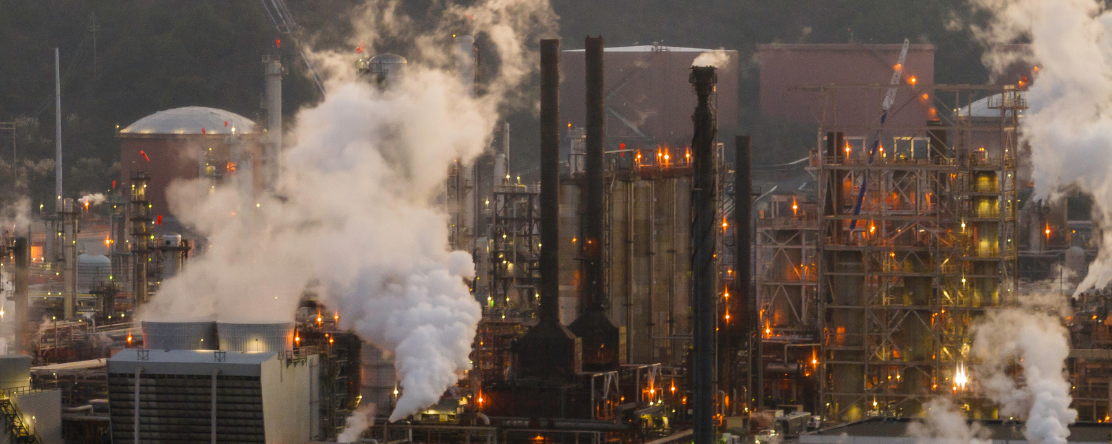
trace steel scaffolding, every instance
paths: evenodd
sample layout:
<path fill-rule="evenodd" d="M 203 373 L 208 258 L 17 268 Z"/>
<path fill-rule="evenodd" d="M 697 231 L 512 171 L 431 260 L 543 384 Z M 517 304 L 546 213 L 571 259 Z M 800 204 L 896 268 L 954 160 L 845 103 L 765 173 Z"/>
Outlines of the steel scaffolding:
<path fill-rule="evenodd" d="M 819 179 L 818 289 L 822 326 L 821 399 L 827 420 L 853 420 L 868 416 L 913 416 L 928 398 L 950 394 L 961 399 L 971 415 L 993 415 L 968 394 L 963 379 L 954 377 L 968 357 L 971 323 L 987 309 L 1013 302 L 1017 286 L 1016 167 L 1018 115 L 1026 107 L 1021 91 L 1012 86 L 903 86 L 894 111 L 924 109 L 931 120 L 923 127 L 883 127 L 878 113 L 837 125 L 837 98 L 847 91 L 878 103 L 887 85 L 825 86 L 813 88 L 821 96 L 819 147 L 811 158 Z"/>

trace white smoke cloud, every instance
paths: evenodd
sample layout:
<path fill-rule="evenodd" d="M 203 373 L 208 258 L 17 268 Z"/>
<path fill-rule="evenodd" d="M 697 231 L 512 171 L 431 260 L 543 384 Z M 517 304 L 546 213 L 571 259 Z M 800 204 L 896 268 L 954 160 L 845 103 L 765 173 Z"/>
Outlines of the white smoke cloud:
<path fill-rule="evenodd" d="M 4 205 L 0 205 L 0 232 L 7 232 L 16 235 L 25 235 L 32 221 L 30 199 L 25 196 L 19 196 L 11 203 Z"/>
<path fill-rule="evenodd" d="M 1026 95 L 1029 107 L 1022 119 L 1023 140 L 1031 146 L 1037 197 L 1057 198 L 1063 186 L 1074 184 L 1095 197 L 1094 215 L 1102 225 L 1099 254 L 1076 292 L 1107 285 L 1112 279 L 1112 149 L 1112 101 L 1108 100 L 1112 93 L 1112 14 L 1098 0 L 974 0 L 973 5 L 991 13 L 992 19 L 987 27 L 974 29 L 975 33 L 990 49 L 985 56 L 985 63 L 998 70 L 1020 57 L 1038 65 L 1037 77 Z M 1029 39 L 1029 52 L 998 51 L 999 46 Z"/>
<path fill-rule="evenodd" d="M 915 438 L 915 444 L 990 444 L 991 441 L 988 430 L 975 423 L 969 425 L 964 414 L 958 410 L 950 400 L 942 398 L 936 398 L 924 404 L 925 416 L 922 420 L 910 423 L 907 430 L 907 436 Z"/>
<path fill-rule="evenodd" d="M 1068 426 L 1077 419 L 1077 411 L 1071 408 L 1070 384 L 1065 376 L 1065 362 L 1070 350 L 1069 337 L 1057 310 L 1044 311 L 1046 296 L 1035 297 L 1036 305 L 1029 305 L 1023 300 L 1020 307 L 991 311 L 974 326 L 974 338 L 972 353 L 977 363 L 974 368 L 980 391 L 1000 406 L 1000 415 L 1018 417 L 1025 420 L 1025 436 L 1029 442 L 1045 444 L 1065 444 L 1070 433 Z M 1022 370 L 1023 384 L 1018 383 L 1009 370 L 1017 361 Z"/>
<path fill-rule="evenodd" d="M 692 66 L 709 67 L 721 68 L 727 65 L 730 60 L 730 56 L 729 52 L 722 50 L 717 50 L 700 53 L 692 63 Z"/>
<path fill-rule="evenodd" d="M 102 193 L 97 193 L 93 194 L 89 194 L 82 197 L 77 201 L 82 204 L 93 205 L 97 205 L 104 202 L 106 200 L 106 196 Z"/>
<path fill-rule="evenodd" d="M 351 443 L 359 439 L 363 432 L 374 424 L 375 404 L 368 403 L 360 406 L 346 419 L 345 427 L 337 437 L 336 443 Z"/>
<path fill-rule="evenodd" d="M 168 192 L 173 213 L 210 241 L 206 253 L 190 261 L 180 274 L 163 283 L 160 292 L 140 315 L 147 319 L 212 319 L 243 322 L 292 319 L 305 286 L 319 280 L 324 303 L 339 310 L 342 328 L 353 328 L 361 337 L 394 354 L 403 392 L 389 420 L 398 420 L 432 403 L 470 367 L 470 348 L 481 313 L 465 282 L 475 276 L 470 254 L 447 249 L 448 229 L 442 206 L 433 201 L 442 192 L 450 165 L 457 157 L 468 163 L 487 147 L 500 109 L 528 77 L 537 60 L 533 33 L 551 31 L 554 16 L 544 0 L 490 0 L 475 2 L 471 7 L 445 6 L 444 21 L 433 30 L 413 30 L 416 52 L 402 80 L 384 92 L 350 75 L 328 81 L 328 95 L 316 107 L 299 111 L 274 194 L 247 200 L 232 184 L 211 189 L 202 181 L 175 183 Z M 444 65 L 453 46 L 430 35 L 444 36 L 451 26 L 488 36 L 491 48 L 500 58 L 499 69 L 486 93 L 475 98 Z M 373 36 L 355 36 L 371 42 Z"/>

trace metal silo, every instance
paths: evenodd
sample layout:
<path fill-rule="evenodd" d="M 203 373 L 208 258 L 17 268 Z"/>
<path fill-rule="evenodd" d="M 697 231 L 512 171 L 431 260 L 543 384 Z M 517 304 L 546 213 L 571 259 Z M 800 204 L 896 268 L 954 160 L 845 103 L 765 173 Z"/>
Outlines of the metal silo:
<path fill-rule="evenodd" d="M 219 338 L 220 350 L 225 351 L 258 352 L 265 352 L 269 351 L 280 352 L 293 349 L 295 326 L 294 322 L 264 323 L 228 323 L 220 322 L 216 324 Z"/>
<path fill-rule="evenodd" d="M 142 328 L 144 343 L 144 348 L 160 350 L 217 350 L 216 322 L 162 322 L 142 321 Z"/>

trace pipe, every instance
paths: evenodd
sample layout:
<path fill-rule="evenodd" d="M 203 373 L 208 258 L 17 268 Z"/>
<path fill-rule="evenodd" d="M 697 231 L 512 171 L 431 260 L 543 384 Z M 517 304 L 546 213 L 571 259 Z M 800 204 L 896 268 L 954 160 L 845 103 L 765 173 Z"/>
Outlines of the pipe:
<path fill-rule="evenodd" d="M 265 149 L 265 180 L 267 188 L 273 188 L 280 170 L 280 159 L 283 142 L 282 127 L 282 66 L 279 58 L 267 58 L 265 70 L 266 84 L 267 129 L 268 143 Z"/>
<path fill-rule="evenodd" d="M 752 213 L 751 140 L 750 136 L 736 136 L 735 141 L 734 210 L 734 225 L 736 240 L 736 265 L 734 287 L 736 305 L 735 314 L 738 320 L 736 326 L 727 329 L 728 347 L 724 356 L 731 357 L 754 340 L 760 341 L 759 336 L 753 336 L 759 322 L 755 292 L 752 287 L 752 232 L 751 221 Z M 762 354 L 758 353 L 755 358 L 750 352 L 749 372 L 762 377 L 751 378 L 747 381 L 737 381 L 731 371 L 728 390 L 733 392 L 734 399 L 739 399 L 735 390 L 739 384 L 746 384 L 746 397 L 754 393 L 758 394 L 757 398 L 763 400 L 763 368 L 757 368 L 762 360 Z M 731 364 L 730 370 L 738 367 Z"/>
<path fill-rule="evenodd" d="M 543 39 L 541 43 L 541 107 L 540 116 L 541 138 L 541 188 L 540 192 L 541 222 L 541 250 L 539 259 L 541 296 L 540 301 L 540 323 L 559 324 L 559 261 L 558 257 L 559 185 L 559 39 Z"/>
<path fill-rule="evenodd" d="M 59 48 L 54 48 L 55 62 L 56 109 L 56 127 L 55 136 L 56 140 L 55 185 L 56 206 L 55 207 L 56 213 L 60 213 L 62 209 L 63 179 L 62 154 L 61 106 L 60 95 L 61 91 L 60 84 L 60 61 Z"/>
<path fill-rule="evenodd" d="M 694 444 L 713 444 L 716 433 L 713 422 L 714 408 L 714 378 L 716 310 L 714 261 L 716 204 L 715 161 L 713 148 L 716 135 L 716 124 L 714 112 L 710 105 L 710 97 L 717 79 L 714 67 L 692 67 L 690 82 L 694 86 L 698 99 L 698 105 L 693 115 L 694 131 L 692 146 L 694 159 L 693 208 L 695 213 L 692 228 L 693 254 L 692 258 L 694 315 L 693 383 L 694 387 Z"/>
<path fill-rule="evenodd" d="M 30 246 L 28 237 L 17 237 L 14 241 L 14 253 L 15 271 L 13 280 L 14 290 L 14 305 L 15 311 L 13 315 L 16 324 L 15 353 L 22 353 L 26 348 L 26 341 L 28 333 L 29 300 Z"/>
<path fill-rule="evenodd" d="M 143 367 L 137 367 L 135 373 L 134 394 L 134 421 L 133 436 L 135 444 L 140 444 L 140 377 Z"/>

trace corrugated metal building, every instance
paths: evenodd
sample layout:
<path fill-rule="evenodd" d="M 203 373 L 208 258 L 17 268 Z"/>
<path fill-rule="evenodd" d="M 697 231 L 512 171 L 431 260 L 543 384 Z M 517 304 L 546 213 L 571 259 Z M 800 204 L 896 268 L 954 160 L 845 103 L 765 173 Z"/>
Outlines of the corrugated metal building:
<path fill-rule="evenodd" d="M 607 47 L 604 51 L 604 88 L 607 124 L 606 128 L 607 150 L 617 149 L 621 143 L 626 143 L 628 148 L 642 147 L 655 149 L 658 144 L 681 147 L 689 145 L 693 134 L 691 115 L 697 104 L 689 82 L 691 64 L 699 55 L 716 50 L 652 45 L 624 47 Z M 560 106 L 561 120 L 577 128 L 586 127 L 585 88 L 585 50 L 562 50 L 561 57 L 562 83 L 560 89 Z M 736 50 L 722 51 L 726 58 L 718 70 L 718 80 L 714 101 L 718 114 L 718 128 L 721 140 L 729 140 L 735 132 L 738 115 L 738 56 Z"/>
<path fill-rule="evenodd" d="M 883 101 L 885 90 L 876 88 L 859 88 L 867 84 L 888 84 L 898 60 L 902 44 L 871 44 L 851 43 L 847 44 L 766 44 L 758 46 L 760 69 L 760 112 L 763 119 L 782 120 L 804 124 L 846 127 L 846 136 L 861 136 L 869 122 L 864 118 L 874 116 Z M 922 127 L 932 118 L 930 102 L 916 100 L 917 94 L 914 90 L 905 88 L 898 93 L 887 123 L 889 127 Z M 929 44 L 911 44 L 904 65 L 903 84 L 934 85 L 934 56 L 937 46 Z M 807 86 L 840 85 L 847 88 L 828 88 L 821 92 Z M 829 103 L 836 103 L 838 107 L 830 107 Z"/>
<path fill-rule="evenodd" d="M 108 385 L 113 442 L 132 442 L 137 426 L 142 442 L 230 442 L 295 443 L 319 439 L 320 411 L 312 404 L 319 396 L 319 365 L 316 355 L 293 358 L 274 352 L 254 353 L 214 351 L 125 349 L 108 361 Z"/>

